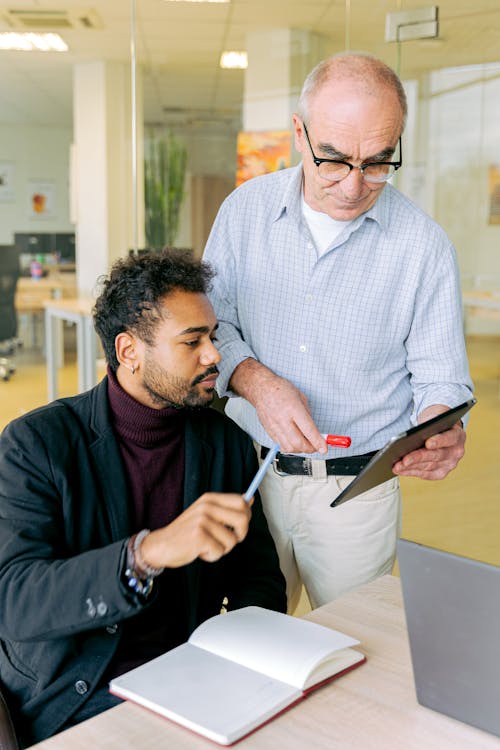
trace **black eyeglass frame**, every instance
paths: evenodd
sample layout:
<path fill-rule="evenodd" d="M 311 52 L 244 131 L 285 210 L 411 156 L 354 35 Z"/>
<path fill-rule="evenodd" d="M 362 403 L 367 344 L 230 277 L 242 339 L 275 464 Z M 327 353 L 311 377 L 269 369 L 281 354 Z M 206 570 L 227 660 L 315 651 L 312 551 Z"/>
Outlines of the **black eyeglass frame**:
<path fill-rule="evenodd" d="M 387 161 L 373 162 L 357 166 L 343 160 L 330 159 L 326 158 L 318 158 L 315 154 L 312 147 L 305 122 L 302 122 L 306 137 L 314 163 L 318 168 L 323 163 L 328 163 L 348 166 L 349 172 L 338 180 L 331 180 L 340 182 L 348 176 L 353 169 L 359 169 L 366 181 L 371 182 L 383 183 L 388 181 L 392 175 L 389 175 L 386 180 L 375 180 L 365 179 L 364 171 L 367 167 L 376 166 L 392 166 L 396 172 L 402 165 L 402 144 L 401 135 L 399 138 L 399 161 Z M 324 178 L 321 174 L 319 176 L 323 179 L 328 180 L 331 178 Z"/>

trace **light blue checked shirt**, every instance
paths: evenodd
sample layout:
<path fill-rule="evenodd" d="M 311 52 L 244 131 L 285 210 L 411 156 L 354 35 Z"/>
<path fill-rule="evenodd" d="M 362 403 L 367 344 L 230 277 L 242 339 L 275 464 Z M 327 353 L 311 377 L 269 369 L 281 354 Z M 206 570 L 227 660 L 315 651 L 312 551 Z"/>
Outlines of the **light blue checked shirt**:
<path fill-rule="evenodd" d="M 320 258 L 301 211 L 302 170 L 300 166 L 249 180 L 232 193 L 222 204 L 208 241 L 204 258 L 218 271 L 210 297 L 220 322 L 217 336 L 222 357 L 218 387 L 220 395 L 233 395 L 226 408 L 228 414 L 259 443 L 269 446 L 273 443 L 258 420 L 255 409 L 244 399 L 227 392 L 230 376 L 240 362 L 251 356 L 290 381 L 307 396 L 314 421 L 320 432 L 351 435 L 351 449 L 330 449 L 329 456 L 361 454 L 380 448 L 393 436 L 408 428 L 420 411 L 433 404 L 457 405 L 471 397 L 472 389 L 464 343 L 460 283 L 454 248 L 442 228 L 388 183 L 373 207 L 348 225 Z"/>

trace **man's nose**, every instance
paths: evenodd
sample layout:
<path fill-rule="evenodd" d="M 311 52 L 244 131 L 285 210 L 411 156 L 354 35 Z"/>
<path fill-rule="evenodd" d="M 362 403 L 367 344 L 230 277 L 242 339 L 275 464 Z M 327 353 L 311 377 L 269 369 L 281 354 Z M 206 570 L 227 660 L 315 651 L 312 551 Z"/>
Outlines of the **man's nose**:
<path fill-rule="evenodd" d="M 354 167 L 345 178 L 341 181 L 341 185 L 344 195 L 349 196 L 358 196 L 365 186 L 365 184 L 362 170 L 358 167 Z"/>
<path fill-rule="evenodd" d="M 200 358 L 200 362 L 205 365 L 216 364 L 221 360 L 221 356 L 219 352 L 214 343 L 211 340 L 203 349 Z"/>

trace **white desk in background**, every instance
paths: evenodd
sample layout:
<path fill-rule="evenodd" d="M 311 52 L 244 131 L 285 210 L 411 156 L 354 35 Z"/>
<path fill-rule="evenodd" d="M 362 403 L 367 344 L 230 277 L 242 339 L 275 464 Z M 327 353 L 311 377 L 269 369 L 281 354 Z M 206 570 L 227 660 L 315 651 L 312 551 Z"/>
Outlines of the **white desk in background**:
<path fill-rule="evenodd" d="M 500 739 L 419 705 L 416 700 L 399 578 L 386 576 L 310 613 L 306 618 L 341 631 L 361 640 L 360 650 L 368 656 L 366 664 L 315 691 L 298 704 L 235 745 L 238 750 L 275 750 L 280 747 L 289 750 L 424 750 L 500 750 Z M 218 745 L 140 706 L 126 702 L 34 746 L 30 750 L 162 750 L 214 750 Z"/>
<path fill-rule="evenodd" d="M 468 290 L 463 292 L 463 304 L 469 314 L 492 319 L 500 320 L 500 291 L 496 292 L 492 292 L 479 290 Z"/>
<path fill-rule="evenodd" d="M 481 317 L 487 319 L 500 321 L 500 291 L 493 292 L 478 290 L 469 290 L 463 292 L 463 304 L 467 314 L 471 316 Z M 500 379 L 499 381 L 499 398 L 500 396 Z"/>
<path fill-rule="evenodd" d="M 68 321 L 76 324 L 78 379 L 78 393 L 82 392 L 92 387 L 97 381 L 96 359 L 97 355 L 97 340 L 92 321 L 92 310 L 94 303 L 94 299 L 83 297 L 77 297 L 64 299 L 50 300 L 44 302 L 45 312 L 45 329 L 47 361 L 48 395 L 49 402 L 58 397 L 58 369 L 60 362 L 62 348 L 62 332 L 61 321 Z"/>

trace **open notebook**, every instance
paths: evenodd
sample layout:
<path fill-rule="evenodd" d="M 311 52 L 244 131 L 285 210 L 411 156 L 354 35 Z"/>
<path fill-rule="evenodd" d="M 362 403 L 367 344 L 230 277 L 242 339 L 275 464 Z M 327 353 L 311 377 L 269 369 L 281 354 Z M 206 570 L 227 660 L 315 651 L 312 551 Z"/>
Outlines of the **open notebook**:
<path fill-rule="evenodd" d="M 134 701 L 170 719 L 223 745 L 231 744 L 295 703 L 316 687 L 365 661 L 364 655 L 351 647 L 360 642 L 344 634 L 305 620 L 257 607 L 248 607 L 214 617 L 201 624 L 193 633 L 188 642 L 141 666 L 113 680 L 110 684 L 110 691 L 120 697 Z"/>

